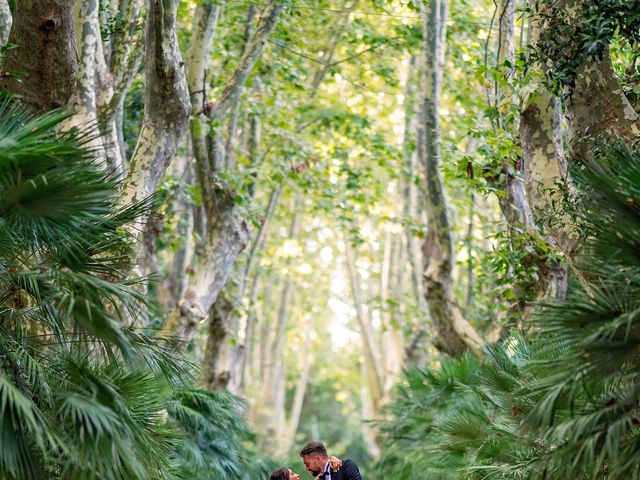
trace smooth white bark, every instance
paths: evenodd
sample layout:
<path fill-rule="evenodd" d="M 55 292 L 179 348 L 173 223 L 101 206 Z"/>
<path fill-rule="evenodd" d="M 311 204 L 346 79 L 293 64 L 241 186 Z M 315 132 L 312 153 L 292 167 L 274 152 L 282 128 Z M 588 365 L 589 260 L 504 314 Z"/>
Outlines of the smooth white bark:
<path fill-rule="evenodd" d="M 8 2 L 7 0 L 0 0 L 0 46 L 5 45 L 8 40 L 12 22 L 12 17 Z"/>

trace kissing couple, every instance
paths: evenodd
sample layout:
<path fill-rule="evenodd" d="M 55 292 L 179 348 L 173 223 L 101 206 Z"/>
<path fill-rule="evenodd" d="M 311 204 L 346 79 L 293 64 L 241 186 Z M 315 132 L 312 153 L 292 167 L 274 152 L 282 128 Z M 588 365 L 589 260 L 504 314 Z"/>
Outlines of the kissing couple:
<path fill-rule="evenodd" d="M 329 456 L 323 443 L 318 441 L 311 441 L 301 450 L 300 455 L 307 471 L 313 475 L 315 480 L 362 480 L 357 464 L 351 460 L 347 459 L 343 461 L 333 456 Z M 300 480 L 300 475 L 292 471 L 290 468 L 285 467 L 272 472 L 269 480 Z"/>

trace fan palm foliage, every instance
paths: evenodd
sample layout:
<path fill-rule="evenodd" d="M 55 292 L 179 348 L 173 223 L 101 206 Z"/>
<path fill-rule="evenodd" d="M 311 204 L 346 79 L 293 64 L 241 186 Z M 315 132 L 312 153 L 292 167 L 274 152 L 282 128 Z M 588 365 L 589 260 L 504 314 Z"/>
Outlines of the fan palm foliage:
<path fill-rule="evenodd" d="M 177 388 L 168 399 L 167 411 L 174 424 L 183 434 L 183 441 L 179 454 L 180 460 L 176 470 L 178 478 L 197 480 L 211 480 L 267 478 L 274 465 L 261 458 L 255 449 L 256 439 L 248 427 L 241 412 L 246 408 L 243 402 L 229 393 L 220 391 L 213 392 L 188 388 Z"/>
<path fill-rule="evenodd" d="M 97 163 L 87 144 L 91 134 L 75 132 L 56 132 L 65 114 L 55 112 L 34 118 L 7 101 L 0 108 L 0 479 L 157 479 L 184 478 L 184 472 L 197 472 L 201 478 L 244 478 L 261 470 L 250 459 L 246 443 L 251 440 L 238 399 L 193 388 L 194 369 L 174 354 L 166 344 L 129 326 L 138 311 L 147 306 L 130 273 L 133 255 L 127 227 L 151 209 L 153 199 L 118 209 L 119 180 Z"/>
<path fill-rule="evenodd" d="M 381 472 L 403 478 L 421 478 L 425 472 L 433 472 L 435 478 L 495 478 L 532 479 L 555 478 L 588 479 L 635 479 L 640 475 L 640 265 L 640 152 L 624 145 L 613 145 L 573 171 L 578 191 L 570 207 L 584 240 L 579 266 L 589 285 L 574 284 L 565 300 L 539 306 L 526 335 L 513 335 L 488 352 L 482 361 L 470 358 L 444 359 L 425 370 L 408 370 L 389 411 L 393 418 L 382 425 L 386 451 Z"/>

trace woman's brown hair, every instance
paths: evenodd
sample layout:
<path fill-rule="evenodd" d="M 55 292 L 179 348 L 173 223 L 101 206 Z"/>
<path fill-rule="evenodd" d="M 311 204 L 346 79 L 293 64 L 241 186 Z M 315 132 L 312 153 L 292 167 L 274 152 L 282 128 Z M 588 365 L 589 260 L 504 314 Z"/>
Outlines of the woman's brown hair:
<path fill-rule="evenodd" d="M 281 468 L 271 473 L 270 480 L 289 480 L 290 474 L 290 470 L 287 468 Z"/>

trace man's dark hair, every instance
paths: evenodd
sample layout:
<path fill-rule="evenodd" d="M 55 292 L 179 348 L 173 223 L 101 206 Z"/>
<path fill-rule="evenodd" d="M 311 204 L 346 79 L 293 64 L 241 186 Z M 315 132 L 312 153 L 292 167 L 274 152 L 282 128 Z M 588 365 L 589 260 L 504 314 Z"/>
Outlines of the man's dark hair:
<path fill-rule="evenodd" d="M 327 451 L 325 447 L 322 442 L 316 441 L 309 441 L 305 446 L 300 452 L 300 456 L 311 455 L 321 455 L 325 457 L 328 457 Z"/>

